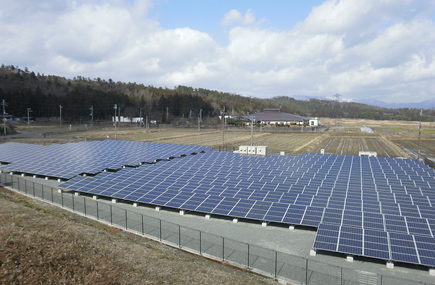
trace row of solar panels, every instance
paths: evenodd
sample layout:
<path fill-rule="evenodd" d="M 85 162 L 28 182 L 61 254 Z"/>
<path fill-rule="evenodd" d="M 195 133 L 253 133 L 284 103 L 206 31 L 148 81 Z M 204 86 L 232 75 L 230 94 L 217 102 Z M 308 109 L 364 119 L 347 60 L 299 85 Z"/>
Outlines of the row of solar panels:
<path fill-rule="evenodd" d="M 351 226 L 324 224 L 320 224 L 316 236 L 315 242 L 313 247 L 316 249 L 334 252 L 339 252 L 351 255 L 370 257 L 386 260 L 390 260 L 414 264 L 419 264 L 432 267 L 435 266 L 435 238 L 427 236 L 391 232 L 379 230 L 359 228 Z"/>
<path fill-rule="evenodd" d="M 159 190 L 163 194 L 167 192 L 174 196 L 180 191 L 196 194 L 211 195 L 252 200 L 287 203 L 308 206 L 326 207 L 389 214 L 404 215 L 414 217 L 432 218 L 435 214 L 435 210 L 431 205 L 429 198 L 421 195 L 417 196 L 403 195 L 387 192 L 353 192 L 349 189 L 320 189 L 316 192 L 298 191 L 292 188 L 287 191 L 268 191 L 263 188 L 259 190 L 228 186 L 215 180 L 208 184 L 204 183 L 188 182 L 182 179 L 176 179 L 163 173 L 149 179 L 149 176 L 143 176 L 138 180 L 131 181 L 119 179 L 110 179 L 111 174 L 99 175 L 97 179 L 91 178 L 77 177 L 61 185 L 62 187 L 81 191 L 85 191 L 100 195 L 109 196 L 114 194 L 119 195 L 126 193 L 140 197 L 145 196 L 152 190 Z"/>
<path fill-rule="evenodd" d="M 68 179 L 82 173 L 95 174 L 105 169 L 114 170 L 118 169 L 124 166 L 135 166 L 145 163 L 153 162 L 159 159 L 166 159 L 199 152 L 211 149 L 211 147 L 187 145 L 179 145 L 106 140 L 101 141 L 60 144 L 56 144 L 48 146 L 17 143 L 12 142 L 0 145 L 0 162 L 9 164 L 0 167 L 10 171 Z"/>
<path fill-rule="evenodd" d="M 298 157 L 292 157 L 264 159 L 228 153 L 206 153 L 197 156 L 142 166 L 135 169 L 125 169 L 116 173 L 102 173 L 92 178 L 75 178 L 60 186 L 76 191 L 156 205 L 213 214 L 266 221 L 310 226 L 329 225 L 357 228 L 364 230 L 410 235 L 433 238 L 435 210 L 431 202 L 435 202 L 435 196 L 430 193 L 435 185 L 434 172 L 423 164 L 401 159 L 381 159 L 344 156 L 304 154 Z M 387 255 L 365 255 L 372 257 L 429 265 L 419 259 L 405 260 L 398 257 L 396 251 L 389 251 Z M 335 251 L 350 253 L 343 250 L 343 245 L 336 244 Z M 331 246 L 324 249 L 318 240 L 314 248 L 330 250 Z M 412 175 L 405 175 L 403 168 L 412 171 Z M 382 175 L 371 165 L 378 165 L 381 170 Z"/>
<path fill-rule="evenodd" d="M 24 172 L 36 170 L 45 176 L 56 167 L 73 176 L 86 171 L 78 171 L 87 167 L 109 169 L 112 163 L 119 169 L 118 165 L 134 165 L 138 168 L 126 168 L 113 173 L 102 172 L 92 178 L 76 177 L 59 186 L 71 190 L 156 205 L 227 216 L 290 224 L 297 224 L 316 227 L 324 225 L 355 228 L 364 231 L 377 231 L 387 233 L 387 239 L 392 234 L 400 234 L 423 238 L 433 238 L 435 212 L 432 206 L 435 196 L 432 192 L 435 187 L 435 172 L 418 161 L 402 159 L 357 157 L 351 156 L 306 154 L 296 157 L 272 156 L 263 157 L 243 156 L 238 154 L 209 152 L 141 166 L 143 158 L 151 152 L 159 158 L 182 156 L 191 152 L 207 151 L 207 147 L 179 146 L 130 142 L 106 141 L 99 142 L 48 146 L 40 146 L 41 153 L 30 156 L 31 168 L 24 168 L 27 155 L 31 155 L 39 146 L 29 148 L 33 151 L 21 151 L 13 146 L 0 146 L 0 162 L 16 161 L 4 167 L 10 167 L 17 163 Z M 390 247 L 387 255 L 377 256 L 377 258 L 402 261 Z M 346 244 L 340 244 L 338 236 L 334 251 L 349 253 L 343 249 Z M 417 251 L 417 258 L 406 262 L 430 265 L 422 261 Z M 370 247 L 362 247 L 361 255 L 375 257 L 368 254 Z M 315 248 L 320 249 L 331 250 L 332 241 L 327 248 L 321 248 L 321 243 L 316 243 Z M 44 158 L 50 160 L 45 166 L 42 162 Z M 5 147 L 12 151 L 5 154 Z M 168 148 L 172 154 L 167 154 Z"/>

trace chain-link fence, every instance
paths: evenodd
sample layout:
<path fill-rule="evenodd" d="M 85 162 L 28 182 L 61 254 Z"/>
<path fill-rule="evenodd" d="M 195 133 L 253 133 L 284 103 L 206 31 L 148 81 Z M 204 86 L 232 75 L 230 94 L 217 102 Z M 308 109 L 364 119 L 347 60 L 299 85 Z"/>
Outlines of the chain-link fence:
<path fill-rule="evenodd" d="M 374 273 L 340 267 L 326 263 L 288 254 L 204 232 L 148 216 L 87 197 L 78 195 L 74 193 L 65 192 L 6 173 L 0 173 L 0 183 L 29 196 L 46 201 L 77 213 L 135 234 L 173 246 L 187 251 L 230 264 L 234 266 L 295 284 L 317 284 L 321 285 L 336 284 L 397 285 L 412 285 L 435 284 L 435 283 L 425 283 L 388 276 L 384 276 Z"/>

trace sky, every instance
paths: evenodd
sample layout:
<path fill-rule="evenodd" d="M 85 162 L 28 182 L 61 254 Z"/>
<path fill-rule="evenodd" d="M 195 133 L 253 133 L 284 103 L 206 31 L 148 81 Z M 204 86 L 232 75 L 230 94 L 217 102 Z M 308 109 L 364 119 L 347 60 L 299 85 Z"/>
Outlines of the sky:
<path fill-rule="evenodd" d="M 94 79 L 98 77 L 117 81 L 171 88 L 182 85 L 234 93 L 261 98 L 280 96 L 304 96 L 318 98 L 331 98 L 338 93 L 344 101 L 378 100 L 397 103 L 418 102 L 435 99 L 435 0 L 303 0 L 277 0 L 273 1 L 257 0 L 74 0 L 0 0 L 0 63 L 17 66 L 41 73 L 63 76 L 71 79 L 78 75 Z"/>

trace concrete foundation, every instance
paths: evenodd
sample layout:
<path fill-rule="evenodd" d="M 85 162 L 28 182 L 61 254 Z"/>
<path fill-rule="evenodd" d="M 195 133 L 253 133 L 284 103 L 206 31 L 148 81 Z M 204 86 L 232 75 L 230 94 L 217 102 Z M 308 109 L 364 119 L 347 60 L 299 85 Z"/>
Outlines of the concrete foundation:
<path fill-rule="evenodd" d="M 391 269 L 394 268 L 394 263 L 392 262 L 387 262 L 386 265 L 386 267 Z"/>
<path fill-rule="evenodd" d="M 310 249 L 310 256 L 316 256 L 316 251 L 312 249 L 311 251 Z"/>
<path fill-rule="evenodd" d="M 238 223 L 238 218 L 234 218 L 233 221 L 233 223 Z"/>
<path fill-rule="evenodd" d="M 45 177 L 45 180 L 49 180 L 49 177 Z"/>
<path fill-rule="evenodd" d="M 116 199 L 112 199 L 112 203 L 117 203 L 119 201 Z"/>
<path fill-rule="evenodd" d="M 23 173 L 20 175 L 23 177 L 26 175 Z"/>
<path fill-rule="evenodd" d="M 160 211 L 161 209 L 161 207 L 156 207 L 155 209 L 156 211 Z"/>
<path fill-rule="evenodd" d="M 179 214 L 181 215 L 185 215 L 185 210 L 180 210 Z"/>
<path fill-rule="evenodd" d="M 58 189 L 57 191 L 58 193 L 62 193 L 62 189 Z"/>
<path fill-rule="evenodd" d="M 354 261 L 354 257 L 352 256 L 347 256 L 346 259 L 347 262 L 353 262 Z"/>
<path fill-rule="evenodd" d="M 97 200 L 98 198 L 98 196 L 94 195 L 93 198 L 93 200 Z"/>
<path fill-rule="evenodd" d="M 211 219 L 211 215 L 207 214 L 205 216 L 206 219 Z"/>
<path fill-rule="evenodd" d="M 133 207 L 138 207 L 138 203 L 133 203 Z"/>
<path fill-rule="evenodd" d="M 295 226 L 294 225 L 290 225 L 289 228 L 289 230 L 295 230 Z"/>
<path fill-rule="evenodd" d="M 267 227 L 268 223 L 266 222 L 262 222 L 262 227 Z"/>
<path fill-rule="evenodd" d="M 435 276 L 435 268 L 431 268 L 430 270 L 429 268 L 429 275 L 434 276 Z"/>
<path fill-rule="evenodd" d="M 76 195 L 74 196 L 80 196 L 80 193 L 78 192 L 73 193 Z"/>

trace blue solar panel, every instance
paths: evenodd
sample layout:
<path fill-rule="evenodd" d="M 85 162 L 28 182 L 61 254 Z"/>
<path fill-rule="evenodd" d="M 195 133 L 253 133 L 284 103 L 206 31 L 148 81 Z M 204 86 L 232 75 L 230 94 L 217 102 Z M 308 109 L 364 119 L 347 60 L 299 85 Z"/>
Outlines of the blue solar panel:
<path fill-rule="evenodd" d="M 406 247 L 402 244 L 393 245 L 393 251 L 389 247 L 388 242 L 395 240 L 394 233 L 415 237 L 433 237 L 435 222 L 430 221 L 435 215 L 435 209 L 431 207 L 435 199 L 431 186 L 435 187 L 434 172 L 421 163 L 407 160 L 380 158 L 367 158 L 333 155 L 305 154 L 298 157 L 251 157 L 230 153 L 208 152 L 192 156 L 143 165 L 136 168 L 124 169 L 115 173 L 100 173 L 94 177 L 96 184 L 91 184 L 90 180 L 73 179 L 60 186 L 76 191 L 99 193 L 106 196 L 115 195 L 129 200 L 201 212 L 274 222 L 319 227 L 314 248 L 384 259 L 393 259 L 392 253 L 401 261 L 406 258 L 411 263 L 417 258 L 417 264 L 428 264 L 424 258 L 430 258 L 432 250 L 420 249 L 426 254 L 418 262 L 419 254 L 401 251 L 394 246 Z M 337 226 L 335 230 L 327 229 L 329 235 L 322 235 L 322 229 L 327 226 Z M 335 242 L 331 232 L 337 231 L 340 236 Z M 413 171 L 411 167 L 422 171 Z"/>

